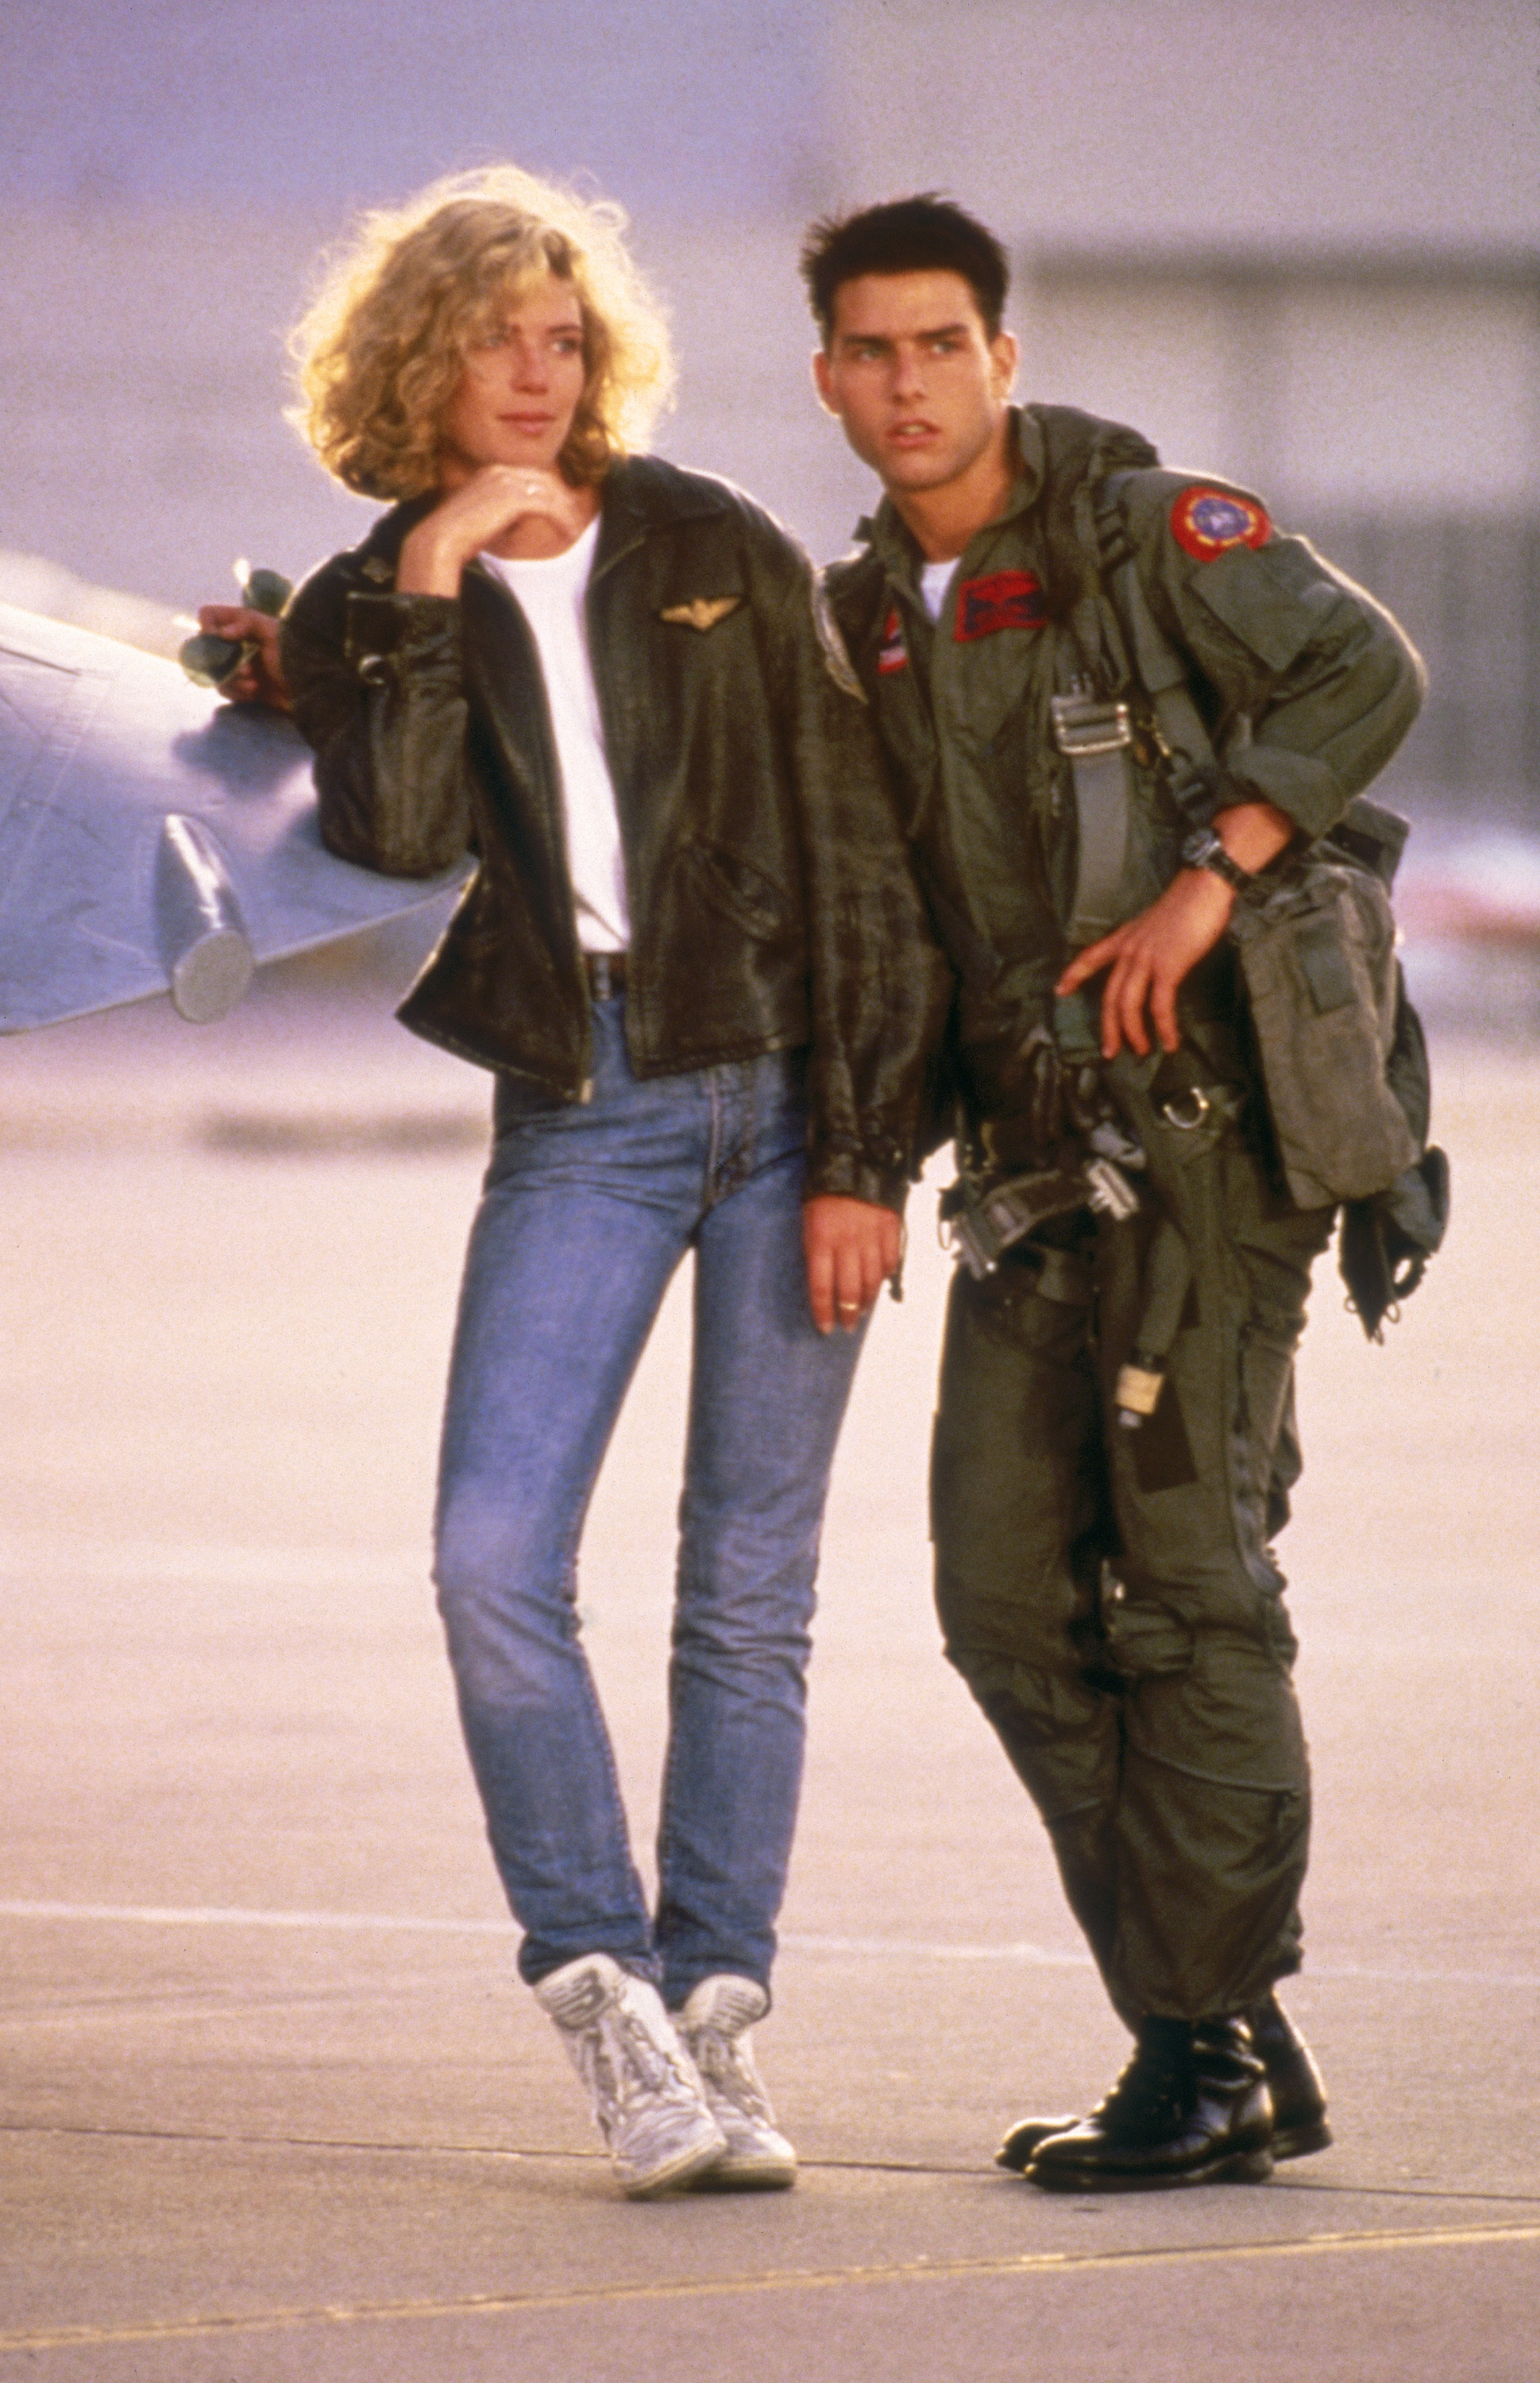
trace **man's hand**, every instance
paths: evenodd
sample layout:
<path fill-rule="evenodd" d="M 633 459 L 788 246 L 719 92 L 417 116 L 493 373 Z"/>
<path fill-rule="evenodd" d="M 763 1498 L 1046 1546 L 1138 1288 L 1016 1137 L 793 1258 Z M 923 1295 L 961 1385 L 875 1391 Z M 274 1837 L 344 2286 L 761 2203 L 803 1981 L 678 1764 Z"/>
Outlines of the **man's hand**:
<path fill-rule="evenodd" d="M 1209 869 L 1182 870 L 1153 905 L 1080 953 L 1056 982 L 1055 993 L 1065 996 L 1104 969 L 1110 970 L 1102 999 L 1102 1053 L 1110 1060 L 1127 1044 L 1140 1056 L 1150 1052 L 1152 1031 L 1164 1051 L 1175 1052 L 1180 1041 L 1176 1007 L 1177 991 L 1185 978 L 1216 944 L 1227 926 L 1236 895 L 1226 883 Z M 1213 825 L 1226 851 L 1238 866 L 1254 874 L 1283 850 L 1296 833 L 1293 821 L 1275 806 L 1263 801 L 1229 807 L 1216 815 Z"/>
<path fill-rule="evenodd" d="M 1103 1057 L 1113 1059 L 1126 1043 L 1141 1056 L 1149 1052 L 1151 1026 L 1164 1050 L 1176 1051 L 1179 1042 L 1175 998 L 1184 978 L 1218 941 L 1227 924 L 1235 895 L 1225 883 L 1207 870 L 1184 870 L 1148 909 L 1081 952 L 1059 980 L 1054 992 L 1065 996 L 1104 969 L 1110 969 L 1100 1007 Z"/>
<path fill-rule="evenodd" d="M 240 645 L 249 643 L 256 648 L 219 687 L 222 698 L 238 704 L 262 704 L 285 713 L 291 709 L 291 700 L 279 659 L 279 622 L 269 614 L 242 605 L 216 604 L 201 606 L 198 615 L 199 630 Z"/>
<path fill-rule="evenodd" d="M 825 1194 L 807 1199 L 803 1207 L 803 1236 L 811 1313 L 817 1328 L 827 1335 L 838 1324 L 844 1330 L 852 1331 L 875 1303 L 884 1282 L 897 1270 L 903 1247 L 900 1217 L 886 1207 L 842 1195 Z"/>
<path fill-rule="evenodd" d="M 598 500 L 594 489 L 573 488 L 554 470 L 489 463 L 470 473 L 447 464 L 442 500 L 403 540 L 396 582 L 399 593 L 457 596 L 464 566 L 478 553 L 489 548 L 514 558 L 541 559 L 561 553 L 573 545 L 594 516 Z"/>

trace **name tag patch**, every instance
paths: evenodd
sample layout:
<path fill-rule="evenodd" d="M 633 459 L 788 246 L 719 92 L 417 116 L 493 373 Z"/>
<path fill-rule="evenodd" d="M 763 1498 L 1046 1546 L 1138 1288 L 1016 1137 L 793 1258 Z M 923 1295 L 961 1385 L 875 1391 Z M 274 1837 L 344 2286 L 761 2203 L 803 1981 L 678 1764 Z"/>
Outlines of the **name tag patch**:
<path fill-rule="evenodd" d="M 1185 551 L 1198 561 L 1208 561 L 1239 546 L 1256 549 L 1267 544 L 1274 528 L 1264 509 L 1250 499 L 1198 485 L 1185 489 L 1175 500 L 1170 518 L 1173 535 Z"/>
<path fill-rule="evenodd" d="M 1038 574 L 1030 571 L 1006 570 L 962 582 L 957 594 L 955 642 L 968 642 L 1007 630 L 1036 630 L 1046 624 L 1046 594 Z"/>
<path fill-rule="evenodd" d="M 882 638 L 877 660 L 877 671 L 883 675 L 905 670 L 908 666 L 909 659 L 897 608 L 891 609 L 883 626 Z"/>

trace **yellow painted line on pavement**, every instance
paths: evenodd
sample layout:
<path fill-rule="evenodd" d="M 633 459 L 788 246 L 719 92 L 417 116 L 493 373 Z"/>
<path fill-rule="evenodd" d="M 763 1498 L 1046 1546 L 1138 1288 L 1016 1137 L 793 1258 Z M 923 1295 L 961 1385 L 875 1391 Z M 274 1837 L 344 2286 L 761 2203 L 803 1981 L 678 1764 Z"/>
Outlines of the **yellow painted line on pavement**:
<path fill-rule="evenodd" d="M 1509 2227 L 1320 2233 L 1295 2240 L 1113 2253 L 1045 2252 L 992 2260 L 922 2260 L 883 2266 L 783 2271 L 676 2281 L 599 2285 L 558 2290 L 234 2313 L 101 2327 L 71 2327 L 0 2333 L 0 2352 L 230 2336 L 324 2327 L 504 2315 L 545 2314 L 577 2308 L 922 2282 L 1005 2280 L 1041 2276 L 1103 2274 L 1153 2267 L 1224 2264 L 1446 2248 L 1508 2247 L 1540 2241 L 1540 2224 Z"/>

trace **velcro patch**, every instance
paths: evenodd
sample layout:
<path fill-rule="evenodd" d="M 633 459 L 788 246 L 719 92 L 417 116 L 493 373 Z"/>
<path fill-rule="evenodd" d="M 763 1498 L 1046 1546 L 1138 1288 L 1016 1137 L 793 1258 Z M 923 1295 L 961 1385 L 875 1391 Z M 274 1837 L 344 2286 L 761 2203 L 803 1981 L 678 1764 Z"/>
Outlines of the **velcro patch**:
<path fill-rule="evenodd" d="M 1182 491 L 1174 503 L 1170 518 L 1173 535 L 1185 551 L 1198 561 L 1209 561 L 1241 545 L 1254 549 L 1267 544 L 1274 528 L 1264 508 L 1249 498 L 1202 486 L 1192 486 Z"/>
<path fill-rule="evenodd" d="M 955 635 L 955 642 L 967 642 L 1007 630 L 1035 630 L 1043 626 L 1047 619 L 1045 590 L 1037 574 L 1029 571 L 1005 570 L 963 582 L 958 589 Z"/>
<path fill-rule="evenodd" d="M 883 626 L 881 645 L 877 659 L 877 669 L 881 674 L 889 674 L 907 668 L 909 660 L 898 610 L 894 608 L 890 611 Z"/>

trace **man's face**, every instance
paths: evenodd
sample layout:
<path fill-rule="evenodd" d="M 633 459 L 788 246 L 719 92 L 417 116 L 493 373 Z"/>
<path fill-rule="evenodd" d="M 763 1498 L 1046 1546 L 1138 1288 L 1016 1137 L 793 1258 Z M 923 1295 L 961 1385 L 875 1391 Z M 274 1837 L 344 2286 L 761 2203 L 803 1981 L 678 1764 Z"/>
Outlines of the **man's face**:
<path fill-rule="evenodd" d="M 820 401 L 841 422 L 852 448 L 894 492 L 926 493 L 959 478 L 989 450 L 997 436 L 1017 362 L 1016 342 L 1004 331 L 990 340 L 970 285 L 963 276 L 944 269 L 862 276 L 838 287 L 829 346 L 814 357 L 814 377 Z"/>
<path fill-rule="evenodd" d="M 441 441 L 446 479 L 455 481 L 487 463 L 552 469 L 564 446 L 585 383 L 583 315 L 572 284 L 545 273 L 511 290 L 506 306 L 465 354 L 462 377 L 442 418 Z"/>

